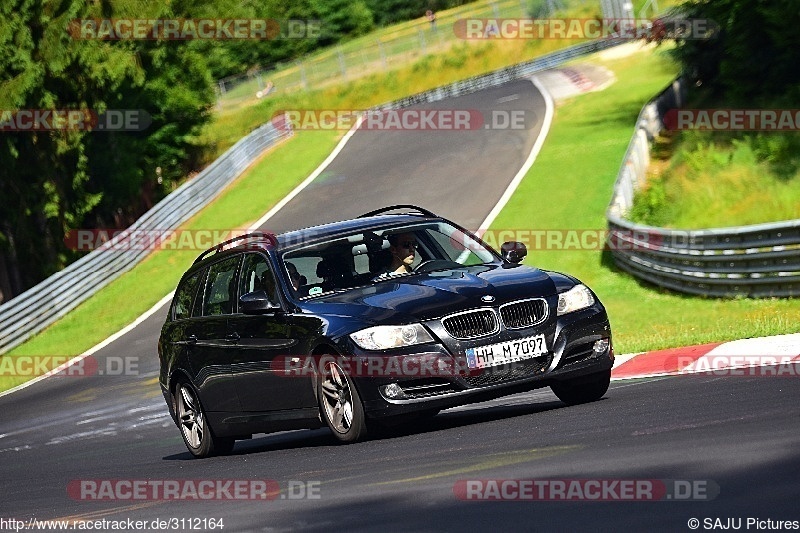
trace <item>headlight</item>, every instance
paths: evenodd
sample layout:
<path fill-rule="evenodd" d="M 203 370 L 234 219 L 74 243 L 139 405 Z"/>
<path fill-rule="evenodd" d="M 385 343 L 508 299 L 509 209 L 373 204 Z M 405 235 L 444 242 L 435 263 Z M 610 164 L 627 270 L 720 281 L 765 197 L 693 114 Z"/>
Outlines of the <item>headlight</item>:
<path fill-rule="evenodd" d="M 563 293 L 559 294 L 557 309 L 557 314 L 562 315 L 589 307 L 595 303 L 594 297 L 586 286 L 580 284 Z"/>
<path fill-rule="evenodd" d="M 430 342 L 434 340 L 421 324 L 409 324 L 411 325 L 393 326 L 377 326 L 369 328 L 350 334 L 350 338 L 360 347 L 367 350 L 381 350 L 425 343 Z"/>

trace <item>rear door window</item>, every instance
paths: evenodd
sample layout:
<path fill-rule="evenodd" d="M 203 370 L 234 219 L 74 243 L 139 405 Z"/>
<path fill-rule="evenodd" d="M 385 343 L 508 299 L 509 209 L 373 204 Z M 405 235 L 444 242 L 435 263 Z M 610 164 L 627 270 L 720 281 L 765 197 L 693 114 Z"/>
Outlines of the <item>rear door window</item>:
<path fill-rule="evenodd" d="M 236 312 L 236 274 L 242 256 L 238 255 L 213 264 L 209 269 L 209 274 L 206 281 L 202 312 L 203 316 L 227 315 Z"/>
<path fill-rule="evenodd" d="M 176 292 L 173 308 L 173 320 L 179 320 L 189 318 L 191 314 L 195 297 L 197 292 L 198 283 L 201 275 L 205 271 L 200 271 L 185 279 Z"/>

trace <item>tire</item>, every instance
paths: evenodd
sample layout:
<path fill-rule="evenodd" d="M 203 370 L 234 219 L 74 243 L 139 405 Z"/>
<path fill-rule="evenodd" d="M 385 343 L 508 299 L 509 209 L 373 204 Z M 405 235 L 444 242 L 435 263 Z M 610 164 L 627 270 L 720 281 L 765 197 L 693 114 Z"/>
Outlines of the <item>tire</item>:
<path fill-rule="evenodd" d="M 583 378 L 575 381 L 565 381 L 551 386 L 551 389 L 560 400 L 568 405 L 576 405 L 596 401 L 602 398 L 607 391 L 610 383 L 611 371 L 609 370 L 595 375 L 590 379 Z"/>
<path fill-rule="evenodd" d="M 363 406 L 358 393 L 350 377 L 346 375 L 339 365 L 332 361 L 325 363 L 319 378 L 319 406 L 322 419 L 328 426 L 338 440 L 348 443 L 356 442 L 365 438 L 367 434 L 367 426 Z"/>
<path fill-rule="evenodd" d="M 236 439 L 228 437 L 224 438 L 215 437 L 212 430 L 208 424 L 206 415 L 193 388 L 183 380 L 177 384 L 173 395 L 177 422 L 185 444 L 192 455 L 199 458 L 203 458 L 215 455 L 229 453 L 234 445 Z"/>

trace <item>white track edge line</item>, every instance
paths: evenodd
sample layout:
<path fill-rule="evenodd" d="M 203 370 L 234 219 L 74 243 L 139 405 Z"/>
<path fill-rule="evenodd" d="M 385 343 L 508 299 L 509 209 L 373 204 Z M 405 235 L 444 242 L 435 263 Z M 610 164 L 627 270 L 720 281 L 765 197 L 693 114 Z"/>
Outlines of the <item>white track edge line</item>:
<path fill-rule="evenodd" d="M 544 98 L 545 102 L 545 115 L 543 121 L 542 128 L 530 152 L 528 157 L 510 183 L 497 203 L 479 227 L 477 232 L 479 237 L 486 231 L 508 202 L 535 161 L 542 147 L 549 132 L 552 122 L 554 114 L 554 105 L 552 97 L 545 87 L 538 80 L 535 76 L 529 79 Z"/>
<path fill-rule="evenodd" d="M 360 115 L 358 119 L 354 125 L 340 141 L 334 149 L 324 161 L 301 183 L 297 186 L 286 196 L 249 228 L 249 232 L 257 229 L 271 218 L 320 175 L 339 154 L 350 139 L 359 128 L 364 116 Z"/>
<path fill-rule="evenodd" d="M 154 314 L 164 305 L 170 301 L 175 291 L 173 291 L 161 299 L 155 304 L 132 322 L 94 346 L 77 356 L 49 371 L 48 372 L 0 393 L 1 397 L 26 388 L 50 376 L 58 373 L 72 365 L 77 363 L 96 352 L 105 347 L 134 329 L 144 321 Z"/>

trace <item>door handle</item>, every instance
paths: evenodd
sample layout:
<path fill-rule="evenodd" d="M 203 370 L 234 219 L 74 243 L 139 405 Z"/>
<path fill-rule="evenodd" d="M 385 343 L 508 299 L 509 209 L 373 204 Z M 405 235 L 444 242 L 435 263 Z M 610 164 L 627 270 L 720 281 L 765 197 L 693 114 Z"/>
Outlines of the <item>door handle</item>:
<path fill-rule="evenodd" d="M 234 333 L 229 334 L 226 336 L 226 340 L 230 342 L 236 342 L 240 339 L 240 335 L 236 332 L 232 332 Z"/>
<path fill-rule="evenodd" d="M 172 342 L 173 345 L 194 345 L 196 344 L 198 340 L 196 336 L 195 335 L 191 335 L 186 338 L 182 340 Z"/>

